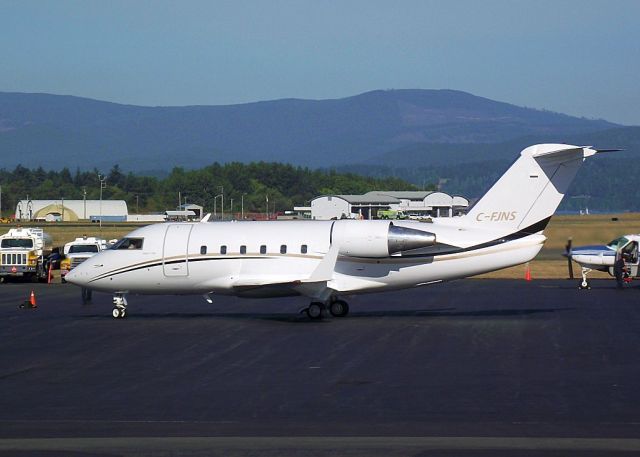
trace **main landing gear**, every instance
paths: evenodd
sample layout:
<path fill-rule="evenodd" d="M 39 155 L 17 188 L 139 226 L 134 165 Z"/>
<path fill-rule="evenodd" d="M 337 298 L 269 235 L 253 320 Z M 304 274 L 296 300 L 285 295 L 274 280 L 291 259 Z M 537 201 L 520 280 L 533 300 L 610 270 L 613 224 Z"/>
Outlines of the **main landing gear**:
<path fill-rule="evenodd" d="M 324 312 L 327 311 L 334 317 L 343 317 L 347 315 L 349 311 L 349 306 L 347 302 L 343 300 L 336 299 L 331 301 L 327 304 L 320 302 L 313 302 L 304 310 L 309 318 L 313 320 L 317 320 L 322 318 Z"/>
<path fill-rule="evenodd" d="M 114 307 L 112 311 L 112 316 L 115 318 L 124 318 L 126 315 L 126 311 L 127 303 L 126 298 L 124 294 L 114 294 L 113 301 Z"/>

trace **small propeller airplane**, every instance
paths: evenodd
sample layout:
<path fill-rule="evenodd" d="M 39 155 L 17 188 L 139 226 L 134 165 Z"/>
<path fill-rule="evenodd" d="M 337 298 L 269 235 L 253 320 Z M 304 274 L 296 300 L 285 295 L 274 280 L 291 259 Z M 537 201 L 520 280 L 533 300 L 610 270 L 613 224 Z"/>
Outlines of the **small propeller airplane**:
<path fill-rule="evenodd" d="M 200 223 L 164 223 L 147 226 L 133 231 L 108 250 L 100 252 L 69 272 L 66 281 L 84 288 L 114 293 L 112 317 L 121 318 L 127 314 L 126 294 L 200 294 L 210 303 L 214 294 L 253 297 L 305 296 L 311 301 L 305 312 L 312 319 L 319 319 L 327 312 L 336 317 L 348 315 L 349 307 L 343 296 L 414 287 L 471 276 L 525 263 L 537 255 L 546 239 L 543 232 L 584 160 L 604 150 L 564 144 L 539 144 L 524 149 L 518 158 L 479 201 L 464 216 L 420 221 L 359 220 L 250 222 L 240 221 L 208 223 L 206 216 Z"/>
<path fill-rule="evenodd" d="M 622 288 L 625 283 L 629 283 L 634 278 L 639 276 L 639 253 L 640 234 L 630 234 L 615 239 L 604 245 L 592 245 L 573 247 L 571 239 L 567 243 L 564 255 L 568 260 L 569 277 L 573 278 L 572 260 L 580 265 L 582 278 L 579 283 L 579 289 L 590 289 L 590 284 L 587 275 L 594 270 L 607 272 L 616 279 L 618 287 Z"/>

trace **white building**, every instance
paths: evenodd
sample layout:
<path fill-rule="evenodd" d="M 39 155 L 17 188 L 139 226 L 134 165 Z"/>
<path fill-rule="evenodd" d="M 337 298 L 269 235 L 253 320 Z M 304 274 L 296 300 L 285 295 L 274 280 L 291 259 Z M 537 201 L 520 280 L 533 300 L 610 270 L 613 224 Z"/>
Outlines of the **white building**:
<path fill-rule="evenodd" d="M 127 203 L 123 200 L 66 200 L 59 199 L 55 200 L 22 200 L 17 203 L 15 215 L 16 219 L 26 221 L 34 220 L 43 221 L 72 221 L 96 219 L 102 216 L 104 221 L 105 219 L 125 221 L 128 214 Z"/>
<path fill-rule="evenodd" d="M 469 206 L 469 202 L 466 198 L 458 196 L 452 196 L 443 192 L 435 191 L 372 191 L 362 195 L 329 195 L 317 197 L 311 201 L 311 219 L 328 220 L 335 218 L 354 218 L 361 217 L 365 219 L 375 219 L 378 210 L 399 210 L 411 216 L 422 217 L 450 217 L 464 214 Z"/>

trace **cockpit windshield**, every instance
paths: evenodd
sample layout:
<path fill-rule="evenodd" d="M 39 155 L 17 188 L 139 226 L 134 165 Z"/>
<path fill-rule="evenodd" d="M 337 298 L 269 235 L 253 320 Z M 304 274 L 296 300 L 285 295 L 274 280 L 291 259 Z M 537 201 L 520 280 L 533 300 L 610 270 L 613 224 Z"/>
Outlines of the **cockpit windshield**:
<path fill-rule="evenodd" d="M 144 238 L 123 238 L 114 244 L 110 249 L 117 250 L 142 250 Z"/>
<path fill-rule="evenodd" d="M 617 250 L 627 244 L 630 241 L 625 237 L 621 237 L 615 239 L 611 241 L 606 245 L 613 250 Z"/>
<path fill-rule="evenodd" d="M 94 244 L 89 244 L 85 245 L 73 245 L 69 247 L 69 253 L 97 253 L 98 251 L 98 246 Z"/>
<path fill-rule="evenodd" d="M 22 248 L 29 249 L 33 248 L 33 240 L 28 238 L 8 238 L 2 240 L 1 245 L 2 248 Z"/>

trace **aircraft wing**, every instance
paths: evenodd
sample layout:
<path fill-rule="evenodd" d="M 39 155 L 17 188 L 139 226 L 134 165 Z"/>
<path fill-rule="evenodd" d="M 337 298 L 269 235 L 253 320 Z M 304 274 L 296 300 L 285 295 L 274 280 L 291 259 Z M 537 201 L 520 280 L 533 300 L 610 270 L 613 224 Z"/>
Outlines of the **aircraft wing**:
<path fill-rule="evenodd" d="M 333 279 L 333 275 L 339 252 L 339 247 L 332 245 L 328 251 L 310 275 L 287 275 L 275 274 L 247 276 L 242 274 L 239 279 L 232 284 L 235 290 L 247 292 L 253 290 L 260 289 L 285 290 L 290 290 L 298 294 L 318 299 L 324 296 L 330 290 L 327 286 L 327 282 Z"/>

